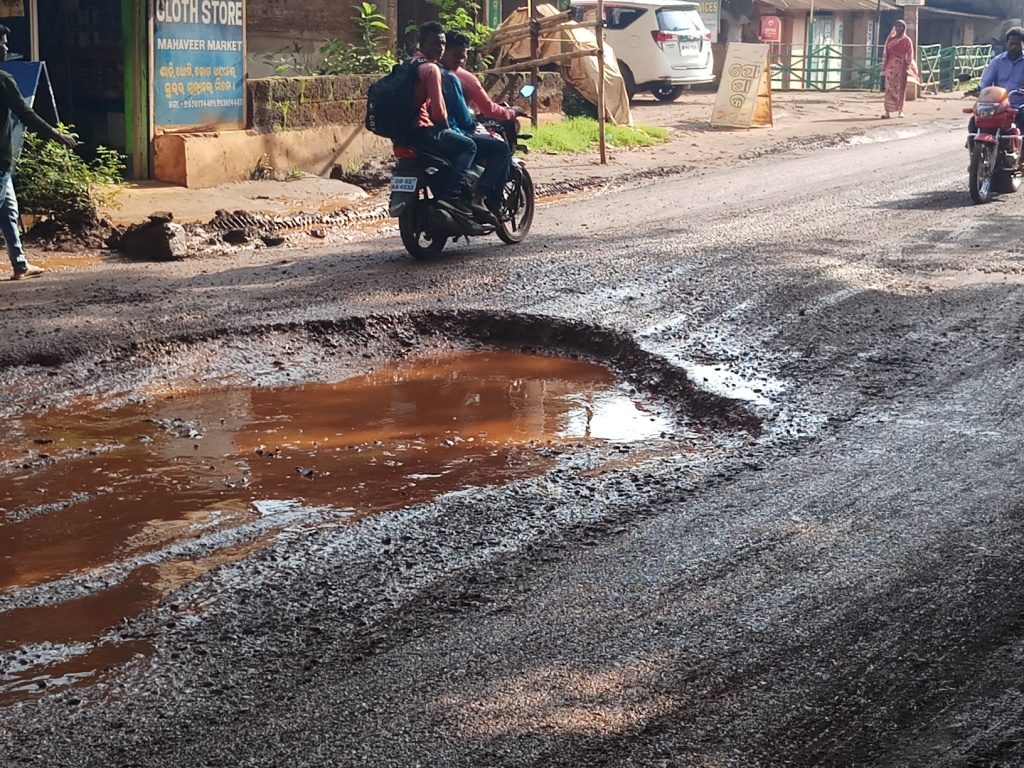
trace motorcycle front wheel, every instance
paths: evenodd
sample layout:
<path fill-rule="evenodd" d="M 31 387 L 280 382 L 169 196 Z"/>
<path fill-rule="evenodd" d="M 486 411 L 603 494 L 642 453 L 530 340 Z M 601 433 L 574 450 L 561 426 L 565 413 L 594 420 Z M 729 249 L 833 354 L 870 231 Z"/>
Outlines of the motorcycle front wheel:
<path fill-rule="evenodd" d="M 499 238 L 507 244 L 513 245 L 522 242 L 528 233 L 533 222 L 535 203 L 535 194 L 533 182 L 526 168 L 519 165 L 505 186 L 503 215 L 496 231 Z"/>
<path fill-rule="evenodd" d="M 972 200 L 976 203 L 986 203 L 992 200 L 993 196 L 994 154 L 992 146 L 985 143 L 975 142 L 971 152 L 969 170 L 969 189 Z"/>
<path fill-rule="evenodd" d="M 427 209 L 423 201 L 418 201 L 403 208 L 399 216 L 399 228 L 403 244 L 409 254 L 415 259 L 428 259 L 439 255 L 447 242 L 447 236 L 436 233 L 432 229 Z"/>

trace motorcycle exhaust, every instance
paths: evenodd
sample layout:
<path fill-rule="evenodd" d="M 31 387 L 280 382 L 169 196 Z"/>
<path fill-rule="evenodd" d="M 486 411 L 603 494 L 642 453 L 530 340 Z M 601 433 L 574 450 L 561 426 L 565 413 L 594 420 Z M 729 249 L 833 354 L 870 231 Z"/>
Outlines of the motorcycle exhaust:
<path fill-rule="evenodd" d="M 431 207 L 431 224 L 452 235 L 469 236 L 480 236 L 494 233 L 494 226 L 481 225 L 470 216 L 456 210 L 443 209 L 435 205 Z"/>

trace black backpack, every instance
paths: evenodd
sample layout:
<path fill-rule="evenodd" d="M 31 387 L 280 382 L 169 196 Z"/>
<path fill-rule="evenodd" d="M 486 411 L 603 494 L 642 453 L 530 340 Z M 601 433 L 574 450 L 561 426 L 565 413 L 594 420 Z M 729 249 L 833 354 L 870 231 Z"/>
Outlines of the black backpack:
<path fill-rule="evenodd" d="M 418 109 L 414 102 L 414 90 L 418 80 L 417 70 L 420 64 L 425 63 L 423 59 L 411 59 L 394 66 L 391 72 L 371 85 L 367 93 L 367 109 L 365 123 L 366 129 L 375 134 L 395 141 L 407 139 L 412 133 Z"/>

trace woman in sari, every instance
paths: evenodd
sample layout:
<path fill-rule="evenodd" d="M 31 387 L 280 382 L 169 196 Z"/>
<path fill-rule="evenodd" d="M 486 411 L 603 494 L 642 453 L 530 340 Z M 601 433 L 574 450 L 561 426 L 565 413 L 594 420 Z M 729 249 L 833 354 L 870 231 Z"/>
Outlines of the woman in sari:
<path fill-rule="evenodd" d="M 890 118 L 893 113 L 898 117 L 902 117 L 909 75 L 916 70 L 913 45 L 906 33 L 906 22 L 897 20 L 885 43 L 882 65 L 885 86 L 884 107 L 885 111 L 881 118 Z"/>

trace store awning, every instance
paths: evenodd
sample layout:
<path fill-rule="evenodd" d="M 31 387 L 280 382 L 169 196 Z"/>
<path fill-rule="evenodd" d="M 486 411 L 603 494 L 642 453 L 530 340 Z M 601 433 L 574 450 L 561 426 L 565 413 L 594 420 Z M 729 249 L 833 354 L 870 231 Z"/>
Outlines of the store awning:
<path fill-rule="evenodd" d="M 978 20 L 999 21 L 1002 17 L 996 16 L 961 12 L 923 6 L 918 9 L 922 15 L 934 15 L 959 18 Z"/>

